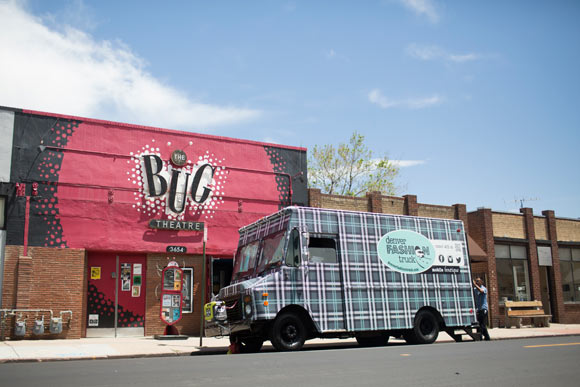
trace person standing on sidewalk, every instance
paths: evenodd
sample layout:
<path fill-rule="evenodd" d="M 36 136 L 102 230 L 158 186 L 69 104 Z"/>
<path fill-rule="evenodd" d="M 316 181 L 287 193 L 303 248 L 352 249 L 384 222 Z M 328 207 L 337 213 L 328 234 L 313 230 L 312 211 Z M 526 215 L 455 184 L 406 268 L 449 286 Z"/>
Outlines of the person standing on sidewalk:
<path fill-rule="evenodd" d="M 477 314 L 477 319 L 480 326 L 481 332 L 485 340 L 489 342 L 490 337 L 486 327 L 488 312 L 487 294 L 487 290 L 483 283 L 482 279 L 478 277 L 473 281 L 474 287 L 474 294 L 476 306 Z"/>

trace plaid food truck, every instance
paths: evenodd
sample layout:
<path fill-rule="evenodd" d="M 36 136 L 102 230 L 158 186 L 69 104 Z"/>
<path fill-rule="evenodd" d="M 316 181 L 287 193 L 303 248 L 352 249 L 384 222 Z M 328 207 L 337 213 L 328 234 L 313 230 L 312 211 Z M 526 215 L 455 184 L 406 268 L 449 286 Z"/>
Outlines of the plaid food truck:
<path fill-rule="evenodd" d="M 232 343 L 239 343 L 242 352 L 260 351 L 264 341 L 269 339 L 277 350 L 299 350 L 308 338 L 355 337 L 360 345 L 385 345 L 390 337 L 403 337 L 408 343 L 433 343 L 443 329 L 458 342 L 465 333 L 478 340 L 472 328 L 476 324 L 466 237 L 462 221 L 302 207 L 288 207 L 240 229 L 240 238 L 235 259 L 231 285 L 221 289 L 211 302 L 205 305 L 205 335 L 210 336 L 229 335 Z"/>

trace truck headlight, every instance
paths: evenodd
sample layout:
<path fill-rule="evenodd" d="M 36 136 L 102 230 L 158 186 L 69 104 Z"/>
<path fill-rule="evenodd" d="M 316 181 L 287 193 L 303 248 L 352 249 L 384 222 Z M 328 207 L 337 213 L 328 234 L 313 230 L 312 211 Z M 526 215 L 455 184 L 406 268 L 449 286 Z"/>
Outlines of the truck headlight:
<path fill-rule="evenodd" d="M 218 321 L 225 321 L 227 318 L 227 314 L 224 302 L 222 301 L 213 301 L 204 305 L 204 309 L 205 319 L 208 323 L 214 320 L 214 319 Z"/>
<path fill-rule="evenodd" d="M 245 295 L 243 298 L 244 304 L 244 308 L 245 316 L 247 317 L 251 316 L 252 312 L 252 299 L 251 295 Z"/>
<path fill-rule="evenodd" d="M 225 305 L 221 304 L 223 305 L 216 305 L 215 310 L 215 319 L 219 321 L 225 321 L 227 318 L 227 314 L 226 310 Z"/>

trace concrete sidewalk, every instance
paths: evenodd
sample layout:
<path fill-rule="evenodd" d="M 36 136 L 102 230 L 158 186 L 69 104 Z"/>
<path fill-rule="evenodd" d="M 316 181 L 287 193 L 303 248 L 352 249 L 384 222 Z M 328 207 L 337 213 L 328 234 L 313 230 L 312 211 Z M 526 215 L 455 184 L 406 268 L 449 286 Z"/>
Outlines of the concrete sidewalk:
<path fill-rule="evenodd" d="M 0 363 L 13 362 L 47 361 L 62 360 L 98 359 L 173 356 L 185 356 L 209 354 L 227 354 L 229 343 L 229 338 L 203 338 L 203 346 L 199 347 L 200 341 L 199 337 L 192 337 L 182 340 L 158 340 L 152 337 L 135 337 L 133 338 L 88 338 L 73 340 L 9 340 L 0 342 Z M 515 328 L 496 328 L 488 330 L 492 340 L 539 337 L 564 336 L 580 335 L 580 324 L 551 324 L 550 328 L 523 327 L 519 329 Z M 314 339 L 306 342 L 305 349 L 312 349 L 328 347 L 357 347 L 356 339 Z M 445 333 L 441 333 L 437 342 L 449 342 L 454 341 Z M 266 341 L 262 351 L 272 350 L 270 343 Z M 389 342 L 405 344 L 402 340 L 393 339 Z"/>

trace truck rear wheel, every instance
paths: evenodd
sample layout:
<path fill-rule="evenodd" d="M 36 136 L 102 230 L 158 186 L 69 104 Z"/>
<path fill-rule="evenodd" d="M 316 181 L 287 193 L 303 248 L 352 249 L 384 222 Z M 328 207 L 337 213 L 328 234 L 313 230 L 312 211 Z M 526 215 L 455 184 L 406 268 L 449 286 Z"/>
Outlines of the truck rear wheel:
<path fill-rule="evenodd" d="M 433 343 L 437 339 L 439 331 L 439 325 L 438 321 L 436 317 L 431 311 L 427 310 L 420 310 L 415 317 L 414 326 L 412 333 L 414 340 L 419 344 L 428 344 Z"/>
<path fill-rule="evenodd" d="M 275 349 L 279 351 L 293 351 L 300 350 L 303 346 L 307 336 L 305 325 L 299 317 L 292 313 L 284 313 L 276 318 L 272 326 L 270 338 Z"/>

